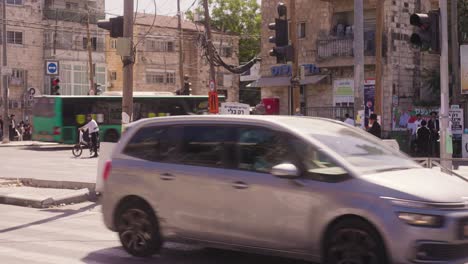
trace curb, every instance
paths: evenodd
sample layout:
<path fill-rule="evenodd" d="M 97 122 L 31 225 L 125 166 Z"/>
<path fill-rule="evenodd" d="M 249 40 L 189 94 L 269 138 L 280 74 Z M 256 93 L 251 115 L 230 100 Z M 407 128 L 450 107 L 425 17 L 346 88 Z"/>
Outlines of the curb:
<path fill-rule="evenodd" d="M 28 207 L 41 208 L 45 208 L 56 205 L 75 203 L 79 203 L 90 200 L 90 191 L 87 189 L 81 189 L 74 193 L 70 194 L 66 194 L 60 195 L 56 197 L 50 197 L 43 199 L 35 199 L 15 194 L 12 194 L 0 196 L 0 203 L 5 204 L 15 205 Z"/>
<path fill-rule="evenodd" d="M 15 194 L 0 195 L 0 204 L 6 204 L 29 207 L 40 208 L 45 208 L 54 205 L 77 203 L 88 201 L 96 201 L 98 197 L 95 190 L 97 184 L 93 183 L 79 182 L 61 181 L 43 180 L 28 178 L 22 178 L 18 179 L 14 178 L 0 178 L 1 179 L 8 183 L 13 183 L 17 184 L 19 181 L 23 186 L 41 188 L 76 190 L 72 193 L 59 195 L 54 197 L 49 197 L 45 199 L 36 199 Z"/>

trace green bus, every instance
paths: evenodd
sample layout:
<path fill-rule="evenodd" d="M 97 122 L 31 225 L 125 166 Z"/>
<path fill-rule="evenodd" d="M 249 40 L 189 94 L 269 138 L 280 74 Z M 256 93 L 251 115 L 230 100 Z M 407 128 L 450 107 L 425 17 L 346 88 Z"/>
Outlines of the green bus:
<path fill-rule="evenodd" d="M 35 97 L 34 101 L 32 123 L 33 130 L 32 137 L 35 141 L 56 142 L 68 144 L 75 144 L 78 140 L 78 127 L 83 126 L 86 122 L 86 114 L 92 114 L 99 125 L 100 129 L 100 138 L 101 142 L 117 142 L 121 134 L 122 104 L 122 95 L 100 95 L 98 96 L 41 96 Z M 208 96 L 183 96 L 168 94 L 134 94 L 134 120 L 145 118 L 178 115 L 203 114 L 207 113 L 208 109 Z M 220 97 L 220 102 L 224 101 L 224 97 Z"/>

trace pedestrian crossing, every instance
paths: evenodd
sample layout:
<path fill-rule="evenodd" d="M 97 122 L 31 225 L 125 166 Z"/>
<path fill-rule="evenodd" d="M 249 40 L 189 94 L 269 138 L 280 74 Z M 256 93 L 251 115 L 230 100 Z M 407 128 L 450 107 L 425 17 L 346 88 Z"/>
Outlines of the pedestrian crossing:
<path fill-rule="evenodd" d="M 207 250 L 201 247 L 171 243 L 166 243 L 161 255 L 146 259 L 141 259 L 129 256 L 121 247 L 117 234 L 108 230 L 103 224 L 100 206 L 93 203 L 85 203 L 50 209 L 38 209 L 5 205 L 0 205 L 0 264 L 73 264 L 77 263 L 96 264 L 139 264 L 143 263 L 172 264 L 252 264 L 256 263 L 285 264 L 304 264 L 305 262 L 272 257 L 224 251 L 217 251 Z"/>

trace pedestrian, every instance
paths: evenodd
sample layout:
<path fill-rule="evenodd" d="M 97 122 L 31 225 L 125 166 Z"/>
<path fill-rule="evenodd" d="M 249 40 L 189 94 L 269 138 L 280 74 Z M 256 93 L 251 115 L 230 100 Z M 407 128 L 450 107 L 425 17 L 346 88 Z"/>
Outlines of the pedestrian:
<path fill-rule="evenodd" d="M 417 118 L 414 122 L 411 128 L 411 136 L 410 141 L 412 153 L 418 153 L 417 146 L 418 148 L 417 139 L 417 131 L 421 126 L 421 122 L 423 121 L 422 116 L 421 114 L 417 114 Z"/>
<path fill-rule="evenodd" d="M 439 136 L 440 126 L 438 118 L 438 113 L 434 111 L 432 112 L 431 113 L 431 118 L 428 123 L 428 127 L 431 133 L 431 152 L 432 156 L 439 156 L 439 148 L 438 144 Z"/>
<path fill-rule="evenodd" d="M 91 114 L 87 114 L 87 119 L 88 123 L 82 127 L 78 128 L 81 130 L 87 130 L 91 138 L 91 144 L 90 148 L 94 151 L 94 155 L 91 157 L 98 157 L 98 152 L 97 154 L 98 148 L 98 147 L 99 127 L 97 123 L 93 118 Z"/>
<path fill-rule="evenodd" d="M 353 119 L 349 117 L 351 116 L 347 113 L 346 112 L 345 117 L 344 123 L 348 124 L 352 126 L 355 126 L 355 123 Z"/>
<path fill-rule="evenodd" d="M 24 132 L 23 139 L 26 140 L 30 140 L 32 139 L 31 134 L 31 127 L 28 121 L 27 120 L 24 124 Z"/>
<path fill-rule="evenodd" d="M 417 134 L 416 132 L 417 138 L 417 146 L 418 154 L 423 157 L 427 157 L 429 155 L 431 144 L 431 133 L 429 129 L 428 127 L 427 129 L 427 122 L 424 120 L 421 121 L 421 125 L 417 130 Z"/>
<path fill-rule="evenodd" d="M 18 126 L 17 129 L 18 141 L 23 141 L 24 129 L 24 123 L 25 122 L 21 121 Z"/>
<path fill-rule="evenodd" d="M 371 134 L 379 138 L 381 138 L 381 127 L 377 120 L 377 115 L 375 114 L 371 114 L 369 118 L 369 127 L 367 131 Z"/>
<path fill-rule="evenodd" d="M 13 114 L 11 114 L 9 119 L 9 137 L 10 141 L 13 141 L 17 135 L 16 134 L 16 126 L 15 115 Z"/>
<path fill-rule="evenodd" d="M 3 127 L 3 121 L 1 117 L 0 118 L 0 140 L 3 140 L 3 130 L 4 132 Z"/>

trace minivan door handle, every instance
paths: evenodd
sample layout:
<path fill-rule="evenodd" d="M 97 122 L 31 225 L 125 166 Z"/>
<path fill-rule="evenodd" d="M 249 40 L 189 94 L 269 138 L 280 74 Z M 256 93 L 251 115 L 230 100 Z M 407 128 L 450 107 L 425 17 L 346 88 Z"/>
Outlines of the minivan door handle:
<path fill-rule="evenodd" d="M 233 185 L 234 188 L 237 189 L 247 189 L 248 187 L 249 186 L 245 183 L 240 181 L 236 182 L 234 182 Z"/>
<path fill-rule="evenodd" d="M 162 173 L 160 176 L 161 179 L 167 181 L 174 180 L 175 178 L 175 176 L 169 173 Z"/>

